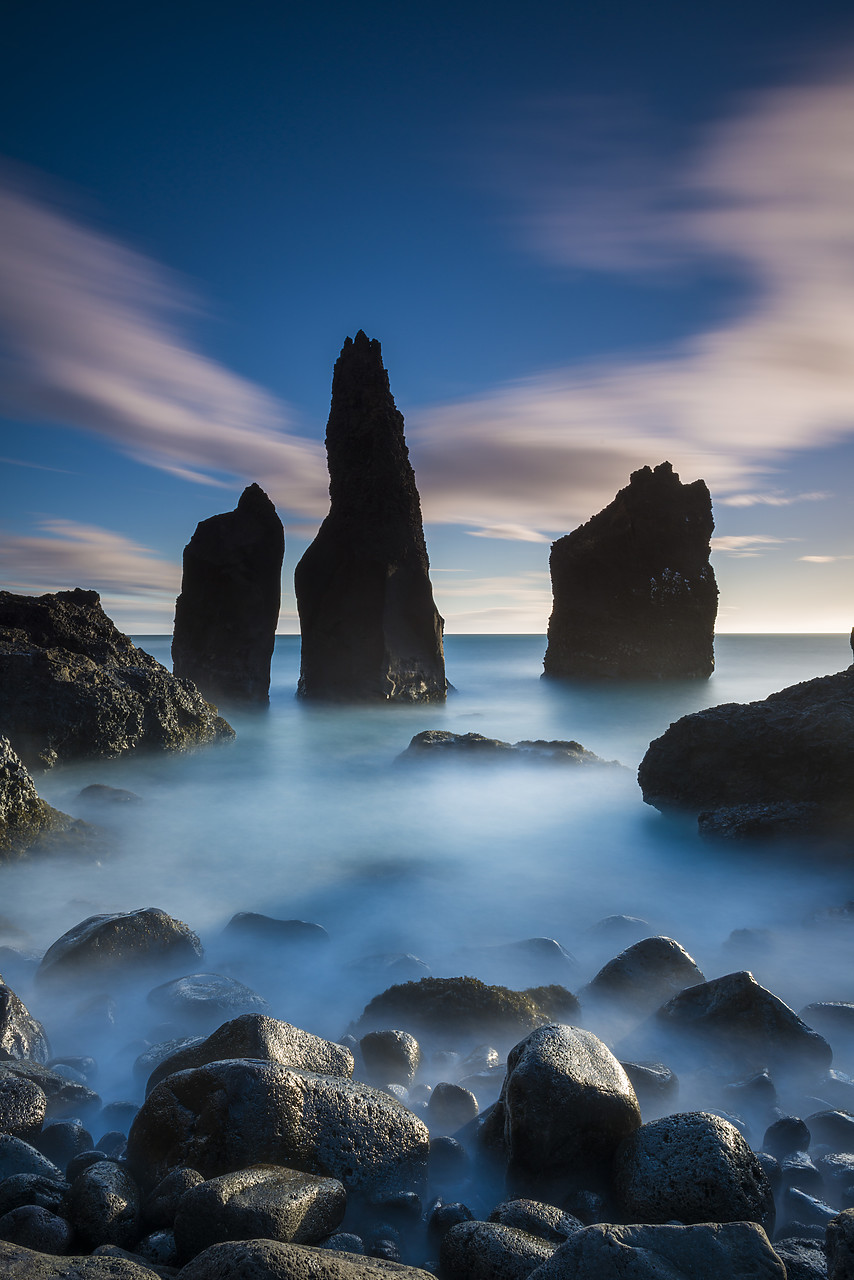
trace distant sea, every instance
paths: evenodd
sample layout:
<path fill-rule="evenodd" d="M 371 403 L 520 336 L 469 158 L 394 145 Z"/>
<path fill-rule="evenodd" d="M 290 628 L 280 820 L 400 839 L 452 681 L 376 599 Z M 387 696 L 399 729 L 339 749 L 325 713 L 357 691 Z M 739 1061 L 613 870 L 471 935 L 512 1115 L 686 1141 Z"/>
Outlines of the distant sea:
<path fill-rule="evenodd" d="M 18 922 L 38 950 L 87 915 L 156 904 L 192 925 L 215 955 L 218 930 L 239 910 L 320 922 L 332 937 L 336 968 L 321 989 L 278 972 L 276 1015 L 339 1036 L 356 1001 L 387 984 L 373 977 L 355 995 L 347 984 L 363 957 L 410 953 L 438 974 L 466 971 L 488 980 L 503 979 L 500 944 L 546 935 L 593 963 L 590 927 L 603 917 L 625 913 L 684 943 L 708 975 L 750 966 L 796 1008 L 812 998 L 852 998 L 848 962 L 829 932 L 822 948 L 800 930 L 804 919 L 854 898 L 854 867 L 821 862 L 810 847 L 719 845 L 699 839 L 694 821 L 663 817 L 643 803 L 634 775 L 648 743 L 678 717 L 708 705 L 757 699 L 787 685 L 844 668 L 852 661 L 847 635 L 724 635 L 716 643 L 717 671 L 709 681 L 637 685 L 564 683 L 541 678 L 544 636 L 449 635 L 446 639 L 447 674 L 455 689 L 444 706 L 341 707 L 307 704 L 294 698 L 299 666 L 299 637 L 277 638 L 269 712 L 220 708 L 238 732 L 235 742 L 182 755 L 158 755 L 60 768 L 37 780 L 44 798 L 73 813 L 80 788 L 94 781 L 131 789 L 145 801 L 120 813 L 117 852 L 99 864 L 31 861 L 2 870 L 2 914 Z M 431 727 L 506 739 L 573 739 L 623 769 L 396 764 L 413 735 Z M 169 666 L 169 636 L 137 636 L 136 642 Z M 769 931 L 774 945 L 756 951 L 758 934 L 731 934 L 744 929 Z"/>

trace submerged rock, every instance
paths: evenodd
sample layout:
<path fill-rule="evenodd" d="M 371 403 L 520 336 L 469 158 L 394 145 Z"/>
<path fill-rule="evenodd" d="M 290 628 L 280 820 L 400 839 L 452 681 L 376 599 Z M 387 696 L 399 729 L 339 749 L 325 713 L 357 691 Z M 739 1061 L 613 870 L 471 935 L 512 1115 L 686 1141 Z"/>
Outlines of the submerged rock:
<path fill-rule="evenodd" d="M 639 1017 L 652 1011 L 675 994 L 685 988 L 704 981 L 704 976 L 693 959 L 679 943 L 669 937 L 655 936 L 636 942 L 607 963 L 586 986 L 580 994 L 583 1003 L 612 1003 L 620 1008 L 633 1010 Z"/>
<path fill-rule="evenodd" d="M 184 550 L 182 589 L 177 601 L 172 646 L 173 674 L 193 681 L 207 698 L 267 703 L 269 699 L 270 669 L 281 597 L 281 572 L 285 548 L 284 529 L 271 500 L 256 483 L 244 489 L 235 510 L 201 521 Z"/>
<path fill-rule="evenodd" d="M 0 721 L 16 752 L 28 768 L 43 768 L 75 759 L 116 757 L 143 747 L 175 751 L 235 736 L 232 729 L 189 681 L 178 679 L 117 629 L 101 608 L 97 592 L 78 589 L 35 597 L 0 592 Z"/>
<path fill-rule="evenodd" d="M 96 846 L 100 834 L 93 828 L 52 807 L 39 797 L 32 777 L 12 747 L 8 738 L 0 736 L 0 861 L 15 859 L 33 853 L 57 850 L 66 846 L 74 849 Z"/>
<path fill-rule="evenodd" d="M 662 811 L 681 810 L 703 815 L 703 827 L 710 835 L 737 836 L 756 834 L 801 833 L 806 830 L 854 830 L 854 800 L 850 783 L 854 767 L 854 669 L 853 665 L 842 672 L 793 685 L 754 703 L 720 705 L 683 717 L 651 743 L 637 773 L 645 802 Z"/>
<path fill-rule="evenodd" d="M 379 342 L 359 331 L 354 340 L 347 338 L 335 367 L 326 440 L 330 477 L 330 511 L 296 569 L 295 586 L 302 638 L 299 694 L 306 698 L 358 701 L 389 700 L 414 702 L 444 700 L 447 691 L 442 638 L 443 624 L 433 601 L 418 493 L 404 438 L 403 419 L 392 398 Z"/>
<path fill-rule="evenodd" d="M 647 466 L 633 473 L 629 483 L 602 512 L 552 545 L 550 561 L 554 600 L 544 665 L 546 675 L 630 679 L 708 678 L 714 669 L 713 643 L 718 591 L 709 559 L 710 539 L 714 528 L 709 491 L 703 480 L 683 485 L 667 461 L 652 470 Z"/>
<path fill-rule="evenodd" d="M 197 960 L 202 954 L 201 944 L 196 934 L 185 924 L 157 908 L 151 907 L 128 912 L 92 916 L 67 931 L 46 952 L 37 971 L 39 981 L 74 979 L 82 973 L 102 974 L 120 969 L 156 968 L 166 965 L 178 967 Z"/>
<path fill-rule="evenodd" d="M 574 741 L 523 740 L 512 744 L 476 733 L 458 734 L 441 730 L 426 730 L 415 735 L 406 749 L 397 759 L 403 761 L 422 758 L 451 759 L 457 762 L 461 759 L 494 759 L 518 762 L 544 762 L 565 765 L 614 765 L 618 762 L 604 760 Z"/>

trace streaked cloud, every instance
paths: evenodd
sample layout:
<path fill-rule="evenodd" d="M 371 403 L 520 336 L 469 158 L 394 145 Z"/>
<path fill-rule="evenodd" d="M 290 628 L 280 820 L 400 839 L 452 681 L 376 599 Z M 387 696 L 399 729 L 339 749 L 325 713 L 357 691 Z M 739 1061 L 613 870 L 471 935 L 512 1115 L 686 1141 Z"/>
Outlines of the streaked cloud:
<path fill-rule="evenodd" d="M 551 541 L 548 536 L 536 530 L 517 524 L 503 524 L 499 525 L 493 525 L 483 529 L 467 530 L 466 532 L 471 536 L 493 539 L 541 543 Z"/>
<path fill-rule="evenodd" d="M 138 460 L 199 482 L 214 483 L 222 476 L 262 480 L 280 507 L 319 517 L 326 511 L 328 484 L 323 446 L 291 432 L 288 411 L 268 393 L 195 350 L 178 325 L 193 309 L 185 290 L 160 266 L 95 230 L 0 173 L 0 402 L 5 413 L 93 431 Z"/>
<path fill-rule="evenodd" d="M 848 555 L 805 555 L 797 558 L 801 561 L 806 562 L 823 564 L 837 562 L 835 561 L 854 559 L 854 556 Z"/>
<path fill-rule="evenodd" d="M 0 543 L 0 564 L 8 589 L 27 594 L 68 589 L 77 586 L 107 594 L 119 591 L 124 595 L 150 596 L 168 593 L 173 604 L 181 583 L 181 570 L 179 566 L 161 559 L 150 549 L 114 531 L 65 519 L 47 518 L 39 522 L 40 535 L 4 534 Z"/>
<path fill-rule="evenodd" d="M 822 501 L 832 498 L 833 494 L 823 491 L 795 494 L 786 494 L 778 492 L 764 493 L 765 492 L 737 494 L 722 497 L 717 500 L 720 505 L 744 508 L 760 505 L 776 507 L 787 506 L 802 502 Z"/>
<path fill-rule="evenodd" d="M 751 557 L 763 554 L 768 550 L 775 548 L 790 540 L 769 535 L 755 534 L 757 535 L 728 535 L 711 538 L 711 552 L 719 552 L 739 557 Z"/>

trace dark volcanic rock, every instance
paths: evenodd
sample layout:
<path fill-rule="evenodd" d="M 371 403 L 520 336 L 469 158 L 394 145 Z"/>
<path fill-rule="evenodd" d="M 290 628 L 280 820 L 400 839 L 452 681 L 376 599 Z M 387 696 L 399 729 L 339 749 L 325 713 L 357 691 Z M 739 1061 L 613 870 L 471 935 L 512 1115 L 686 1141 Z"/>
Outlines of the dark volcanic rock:
<path fill-rule="evenodd" d="M 13 749 L 7 737 L 0 737 L 0 860 L 9 860 L 36 852 L 59 848 L 62 842 L 68 842 L 73 847 L 93 843 L 97 838 L 97 832 L 85 823 L 53 808 L 38 796 L 35 785 L 28 771 Z"/>
<path fill-rule="evenodd" d="M 206 697 L 266 703 L 268 699 L 271 663 L 280 603 L 282 566 L 285 547 L 283 526 L 270 499 L 256 483 L 244 489 L 235 511 L 214 516 L 200 523 L 184 550 L 182 589 L 177 601 L 172 649 L 174 675 L 192 680 Z"/>
<path fill-rule="evenodd" d="M 791 686 L 759 702 L 722 704 L 681 718 L 650 745 L 637 773 L 645 802 L 661 810 L 676 809 L 702 814 L 704 830 L 717 835 L 799 833 L 809 829 L 842 827 L 850 831 L 854 825 L 851 779 L 854 768 L 854 665 L 841 672 Z M 726 810 L 717 821 L 714 812 Z"/>
<path fill-rule="evenodd" d="M 203 952 L 197 936 L 187 925 L 157 908 L 150 907 L 128 912 L 88 917 L 63 935 L 46 951 L 36 975 L 42 981 L 68 978 L 73 979 L 82 972 L 101 974 L 123 968 L 154 968 L 167 965 L 177 967 L 198 959 Z"/>
<path fill-rule="evenodd" d="M 434 605 L 418 493 L 404 438 L 403 420 L 392 398 L 379 342 L 358 331 L 355 340 L 347 339 L 335 367 L 326 440 L 330 477 L 330 512 L 295 570 L 295 586 L 303 639 L 299 695 L 316 699 L 423 701 L 444 700 L 447 691 L 442 638 L 443 623 Z"/>
<path fill-rule="evenodd" d="M 27 1008 L 11 988 L 0 982 L 0 1054 L 7 1059 L 28 1060 L 43 1064 L 50 1058 L 50 1046 L 41 1023 L 31 1016 Z"/>
<path fill-rule="evenodd" d="M 618 762 L 604 760 L 574 741 L 523 740 L 512 744 L 476 733 L 458 734 L 442 730 L 426 730 L 415 735 L 406 750 L 397 757 L 400 762 L 419 758 L 452 759 L 456 765 L 461 759 L 478 760 L 486 759 L 519 762 L 543 762 L 567 765 L 614 764 Z"/>
<path fill-rule="evenodd" d="M 626 1225 L 596 1224 L 576 1233 L 533 1273 L 533 1280 L 613 1280 L 620 1276 L 630 1280 L 731 1280 L 786 1280 L 786 1268 L 775 1253 L 762 1228 L 752 1221 L 691 1225 Z"/>
<path fill-rule="evenodd" d="M 647 466 L 631 475 L 630 484 L 619 492 L 612 503 L 586 523 L 553 544 L 550 561 L 554 600 L 544 664 L 545 674 L 566 677 L 603 677 L 625 679 L 707 678 L 714 670 L 713 641 L 718 591 L 709 559 L 710 541 L 714 526 L 709 492 L 702 479 L 683 486 L 668 461 L 652 470 Z"/>
<path fill-rule="evenodd" d="M 33 597 L 0 592 L 0 719 L 14 749 L 29 768 L 43 768 L 75 759 L 116 757 L 141 747 L 178 750 L 234 736 L 232 729 L 189 681 L 178 679 L 117 629 L 101 608 L 98 593 L 79 589 Z"/>

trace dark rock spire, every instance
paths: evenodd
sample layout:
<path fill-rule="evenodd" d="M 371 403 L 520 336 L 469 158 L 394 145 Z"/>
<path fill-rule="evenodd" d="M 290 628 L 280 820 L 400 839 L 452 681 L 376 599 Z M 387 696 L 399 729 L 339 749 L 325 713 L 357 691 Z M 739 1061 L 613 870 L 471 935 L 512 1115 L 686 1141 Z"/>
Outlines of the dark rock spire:
<path fill-rule="evenodd" d="M 710 539 L 714 527 L 709 490 L 702 480 L 683 485 L 667 461 L 652 470 L 647 466 L 632 474 L 629 486 L 619 491 L 612 503 L 586 523 L 553 544 L 550 562 L 554 600 L 544 664 L 546 675 L 643 679 L 710 677 L 714 668 L 713 643 L 718 591 L 709 559 Z"/>
<path fill-rule="evenodd" d="M 418 492 L 404 437 L 404 422 L 391 394 L 379 343 L 359 331 L 354 339 L 347 338 L 335 366 L 326 440 L 330 478 L 330 512 L 296 569 L 295 584 L 302 636 L 300 696 L 323 699 L 425 701 L 444 699 L 446 690 L 442 636 L 443 624 L 433 601 Z"/>
<path fill-rule="evenodd" d="M 172 650 L 174 674 L 193 680 L 207 698 L 266 703 L 268 699 L 271 663 L 280 603 L 282 565 L 284 554 L 284 530 L 271 500 L 256 483 L 244 489 L 235 511 L 217 515 L 199 523 L 184 551 L 182 590 L 177 600 Z"/>

